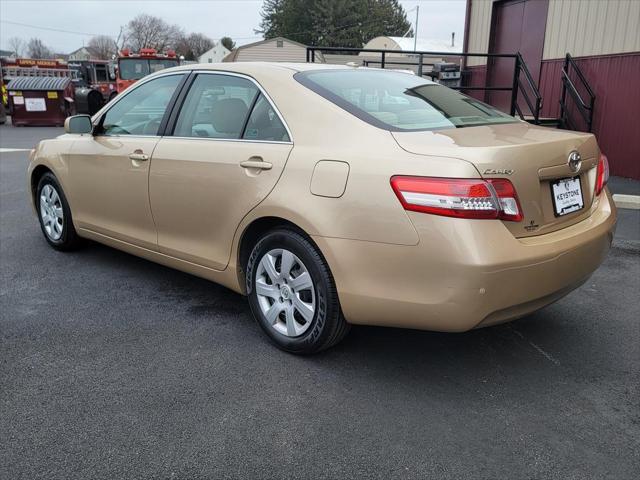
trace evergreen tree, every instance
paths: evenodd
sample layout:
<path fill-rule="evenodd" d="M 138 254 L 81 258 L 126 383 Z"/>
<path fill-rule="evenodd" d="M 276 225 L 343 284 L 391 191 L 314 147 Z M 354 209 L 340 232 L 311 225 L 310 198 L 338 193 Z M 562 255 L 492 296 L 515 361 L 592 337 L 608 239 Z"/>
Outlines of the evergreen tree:
<path fill-rule="evenodd" d="M 263 6 L 261 26 L 266 39 L 280 36 L 312 46 L 335 46 L 360 48 L 372 38 L 383 35 L 390 36 L 401 36 L 411 30 L 411 25 L 408 21 L 404 10 L 397 0 L 266 0 Z"/>

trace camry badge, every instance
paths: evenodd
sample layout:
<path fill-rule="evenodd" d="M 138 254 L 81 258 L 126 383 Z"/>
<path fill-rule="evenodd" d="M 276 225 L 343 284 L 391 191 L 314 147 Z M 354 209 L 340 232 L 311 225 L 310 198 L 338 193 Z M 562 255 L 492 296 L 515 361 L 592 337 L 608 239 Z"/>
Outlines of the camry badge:
<path fill-rule="evenodd" d="M 488 175 L 510 175 L 514 173 L 514 169 L 485 169 L 483 173 L 483 174 Z"/>
<path fill-rule="evenodd" d="M 569 154 L 568 159 L 568 164 L 569 168 L 573 173 L 577 173 L 580 169 L 581 165 L 581 156 L 579 152 L 575 150 L 574 150 Z"/>

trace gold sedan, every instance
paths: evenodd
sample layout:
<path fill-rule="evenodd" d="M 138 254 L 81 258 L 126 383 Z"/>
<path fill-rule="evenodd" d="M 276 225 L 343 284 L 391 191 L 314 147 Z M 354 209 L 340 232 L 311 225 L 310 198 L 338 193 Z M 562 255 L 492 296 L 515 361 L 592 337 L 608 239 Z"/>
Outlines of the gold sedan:
<path fill-rule="evenodd" d="M 141 80 L 94 115 L 67 118 L 66 135 L 40 142 L 32 155 L 27 175 L 34 204 L 46 241 L 56 249 L 70 250 L 87 238 L 211 280 L 246 295 L 259 325 L 277 346 L 294 353 L 314 353 L 343 339 L 351 323 L 462 332 L 524 316 L 558 299 L 583 283 L 602 262 L 610 246 L 617 213 L 607 189 L 608 165 L 591 134 L 541 128 L 519 121 L 481 102 L 411 74 L 381 70 L 310 64 L 236 63 L 186 66 L 165 70 Z"/>

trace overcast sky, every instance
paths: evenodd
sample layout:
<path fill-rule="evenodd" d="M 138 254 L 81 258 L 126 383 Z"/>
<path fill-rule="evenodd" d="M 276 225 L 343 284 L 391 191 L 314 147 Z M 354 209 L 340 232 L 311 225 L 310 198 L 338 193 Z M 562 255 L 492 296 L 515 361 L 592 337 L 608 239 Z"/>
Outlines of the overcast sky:
<path fill-rule="evenodd" d="M 139 13 L 147 13 L 161 17 L 168 22 L 178 24 L 188 32 L 201 32 L 215 39 L 228 35 L 240 45 L 260 40 L 261 36 L 253 31 L 259 27 L 262 0 L 36 0 L 0 0 L 0 48 L 9 49 L 7 41 L 10 37 L 18 36 L 26 41 L 32 37 L 40 37 L 45 44 L 58 53 L 68 53 L 88 42 L 92 35 L 101 34 L 117 37 L 120 28 Z M 414 24 L 416 4 L 420 6 L 418 38 L 448 40 L 452 32 L 456 32 L 457 43 L 462 41 L 466 0 L 401 0 L 400 2 L 408 13 L 408 19 Z"/>

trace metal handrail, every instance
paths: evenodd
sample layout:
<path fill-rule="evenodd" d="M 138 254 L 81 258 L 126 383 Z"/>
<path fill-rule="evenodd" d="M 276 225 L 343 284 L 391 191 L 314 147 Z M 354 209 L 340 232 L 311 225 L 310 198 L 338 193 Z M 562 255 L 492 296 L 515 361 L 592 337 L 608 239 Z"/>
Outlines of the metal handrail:
<path fill-rule="evenodd" d="M 577 91 L 573 87 L 567 90 L 573 99 L 575 103 L 578 108 L 578 111 L 587 124 L 590 124 L 591 121 L 590 116 L 590 111 L 591 109 L 584 104 Z M 565 109 L 568 113 L 568 110 L 565 104 Z"/>
<path fill-rule="evenodd" d="M 569 91 L 572 95 L 579 107 L 587 110 L 591 107 L 585 103 L 574 84 L 569 77 L 566 71 L 565 72 L 563 68 L 562 72 L 562 79 L 563 83 L 567 83 L 570 88 Z"/>
<path fill-rule="evenodd" d="M 458 90 L 495 91 L 511 91 L 510 113 L 513 117 L 517 114 L 524 120 L 524 116 L 518 104 L 518 94 L 520 90 L 531 112 L 535 124 L 539 124 L 540 113 L 542 102 L 542 98 L 530 72 L 519 52 L 511 54 L 501 53 L 457 53 L 451 52 L 409 51 L 382 49 L 371 49 L 344 47 L 325 47 L 315 46 L 306 48 L 306 62 L 316 63 L 316 52 L 361 53 L 369 53 L 380 54 L 380 60 L 363 60 L 368 64 L 379 64 L 382 69 L 387 65 L 418 65 L 418 75 L 422 76 L 423 66 L 432 64 L 423 61 L 424 57 L 483 57 L 488 59 L 495 58 L 509 58 L 514 59 L 514 73 L 512 85 L 508 87 L 496 86 L 471 86 L 449 87 Z M 417 56 L 417 63 L 411 62 L 388 61 L 386 56 L 392 54 L 400 54 Z M 524 76 L 530 90 L 535 98 L 533 103 L 520 77 L 521 72 L 524 72 Z"/>
<path fill-rule="evenodd" d="M 526 91 L 524 90 L 522 82 L 518 78 L 518 84 L 524 99 L 531 112 L 535 112 L 536 108 L 532 103 Z"/>
<path fill-rule="evenodd" d="M 574 127 L 575 123 L 570 119 L 568 107 L 566 100 L 566 94 L 569 93 L 575 104 L 580 114 L 587 125 L 587 131 L 591 133 L 593 126 L 593 119 L 596 96 L 579 67 L 568 52 L 565 57 L 565 61 L 561 73 L 562 87 L 563 85 L 560 103 L 560 107 L 561 111 L 560 118 L 562 124 Z M 569 76 L 569 70 L 571 66 L 578 79 L 590 98 L 587 104 Z"/>
<path fill-rule="evenodd" d="M 444 52 L 422 51 L 418 50 L 412 51 L 395 50 L 385 49 L 371 49 L 344 47 L 317 47 L 310 46 L 306 47 L 307 53 L 318 51 L 322 52 L 325 51 L 339 52 L 378 53 L 411 54 L 432 56 L 445 56 L 450 57 L 454 56 L 467 57 L 490 57 L 514 58 L 519 54 L 500 54 L 478 53 L 464 53 Z"/>
<path fill-rule="evenodd" d="M 517 55 L 520 61 L 521 67 L 525 74 L 525 78 L 533 92 L 536 94 L 536 98 L 541 99 L 542 98 L 536 86 L 532 76 L 524 60 L 518 51 Z"/>
<path fill-rule="evenodd" d="M 541 122 L 539 121 L 542 102 L 542 97 L 528 68 L 519 51 L 517 54 L 517 61 L 519 65 L 517 84 L 519 91 L 522 92 L 524 98 L 533 116 L 534 124 L 538 125 Z M 529 87 L 535 98 L 535 105 L 533 105 L 525 88 L 521 81 L 519 75 L 520 71 L 524 72 L 524 77 Z M 521 113 L 521 118 L 525 118 L 522 115 Z"/>
<path fill-rule="evenodd" d="M 566 60 L 574 69 L 577 75 L 580 79 L 588 93 L 590 97 L 595 97 L 595 93 L 594 93 L 585 77 L 575 61 L 571 55 L 568 52 L 566 55 Z"/>

